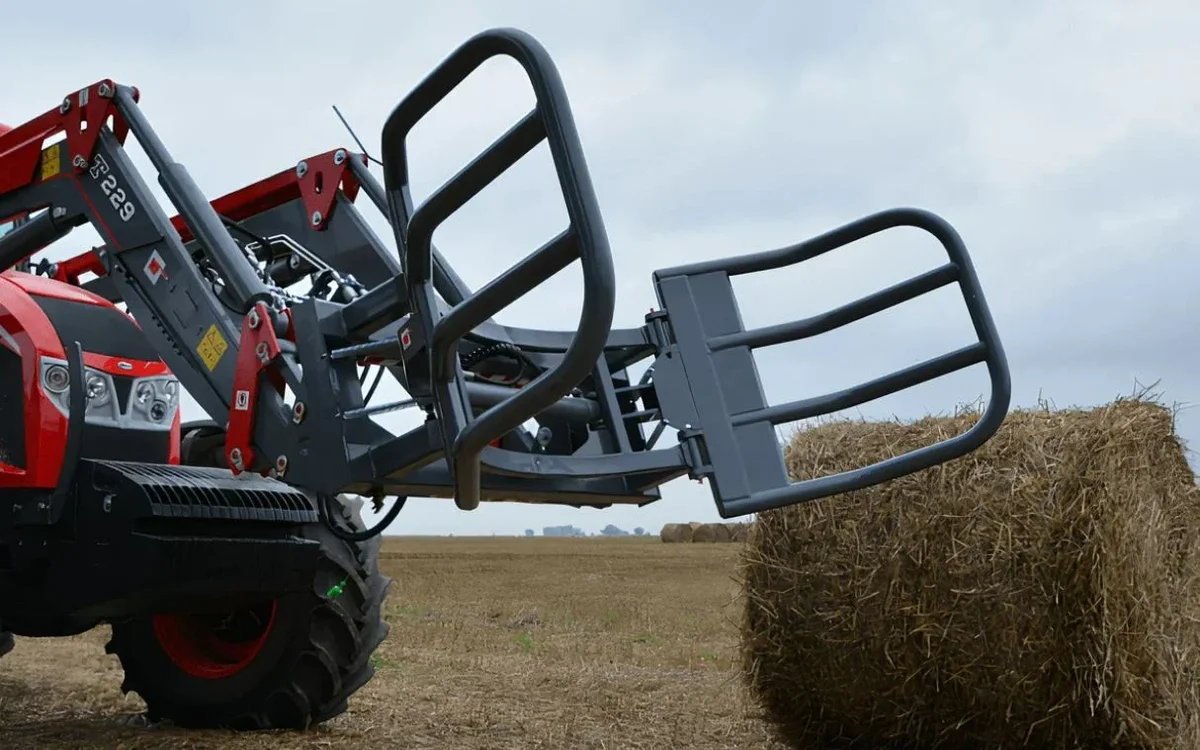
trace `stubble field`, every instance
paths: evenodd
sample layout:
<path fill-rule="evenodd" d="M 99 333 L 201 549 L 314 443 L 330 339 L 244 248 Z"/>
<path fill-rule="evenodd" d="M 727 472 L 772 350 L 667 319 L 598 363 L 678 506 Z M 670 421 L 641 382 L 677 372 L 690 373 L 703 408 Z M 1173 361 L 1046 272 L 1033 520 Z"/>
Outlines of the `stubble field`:
<path fill-rule="evenodd" d="M 106 627 L 70 639 L 18 639 L 17 650 L 0 660 L 0 748 L 392 748 L 775 748 L 768 732 L 745 697 L 736 667 L 737 629 L 741 603 L 735 578 L 737 544 L 663 544 L 655 538 L 581 539 L 526 538 L 438 539 L 390 538 L 385 544 L 381 566 L 394 581 L 386 609 L 392 632 L 376 655 L 378 675 L 352 700 L 349 713 L 308 733 L 244 734 L 184 732 L 166 727 L 140 727 L 141 700 L 120 694 L 121 673 L 114 657 L 105 656 Z"/>

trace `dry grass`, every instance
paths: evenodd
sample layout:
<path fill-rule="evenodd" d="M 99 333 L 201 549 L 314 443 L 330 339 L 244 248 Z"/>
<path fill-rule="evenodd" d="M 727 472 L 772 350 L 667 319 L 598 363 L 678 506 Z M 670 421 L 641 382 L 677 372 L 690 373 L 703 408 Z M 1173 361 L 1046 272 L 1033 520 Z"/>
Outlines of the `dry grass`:
<path fill-rule="evenodd" d="M 377 656 L 378 676 L 353 700 L 348 714 L 311 733 L 231 735 L 128 726 L 142 708 L 139 698 L 121 696 L 119 666 L 103 653 L 104 629 L 75 638 L 43 640 L 18 639 L 17 650 L 0 660 L 0 746 L 6 750 L 80 748 L 227 748 L 231 749 L 320 748 L 773 748 L 766 726 L 752 716 L 735 670 L 740 601 L 734 571 L 738 545 L 664 545 L 657 539 L 536 539 L 398 539 L 387 541 L 383 566 L 395 580 L 386 610 L 393 629 Z"/>
<path fill-rule="evenodd" d="M 1200 494 L 1174 431 L 1171 411 L 1149 401 L 1130 400 L 1091 410 L 1014 411 L 994 439 L 973 455 L 863 492 L 762 515 L 751 537 L 745 570 L 751 605 L 747 610 L 745 654 L 750 681 L 779 728 L 800 748 L 816 741 L 850 747 L 1195 748 L 1200 737 L 1200 595 L 1197 536 L 1200 527 Z M 971 414 L 908 424 L 835 423 L 798 434 L 788 450 L 789 470 L 797 479 L 852 468 L 963 432 L 977 419 Z"/>

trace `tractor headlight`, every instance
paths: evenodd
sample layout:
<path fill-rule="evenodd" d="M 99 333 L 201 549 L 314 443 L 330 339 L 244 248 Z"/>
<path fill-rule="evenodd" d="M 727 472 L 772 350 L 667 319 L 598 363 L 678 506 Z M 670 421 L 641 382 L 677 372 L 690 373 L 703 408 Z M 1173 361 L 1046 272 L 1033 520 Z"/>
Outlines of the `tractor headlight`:
<path fill-rule="evenodd" d="M 93 371 L 87 371 L 85 375 L 86 385 L 86 390 L 89 406 L 90 407 L 94 406 L 98 407 L 107 404 L 111 396 L 111 389 L 109 385 L 108 377 L 104 374 Z"/>
<path fill-rule="evenodd" d="M 154 390 L 152 384 L 146 381 L 139 381 L 135 388 L 135 397 L 137 405 L 144 406 L 150 402 L 154 396 Z"/>
<path fill-rule="evenodd" d="M 87 399 L 85 418 L 88 422 L 116 421 L 117 412 L 113 397 L 113 386 L 111 375 L 85 366 L 84 371 L 84 386 Z M 69 371 L 65 362 L 44 357 L 41 362 L 41 382 L 43 390 L 64 416 L 69 416 L 71 385 Z"/>
<path fill-rule="evenodd" d="M 43 384 L 47 391 L 56 394 L 61 394 L 66 392 L 69 387 L 69 372 L 67 366 L 53 364 L 43 370 Z"/>
<path fill-rule="evenodd" d="M 134 396 L 129 415 L 135 421 L 149 422 L 156 425 L 171 423 L 178 407 L 178 382 L 173 376 L 159 376 L 136 379 L 133 389 Z"/>
<path fill-rule="evenodd" d="M 170 429 L 179 406 L 179 387 L 177 379 L 172 376 L 153 376 L 133 380 L 129 399 L 119 399 L 126 402 L 125 413 L 121 413 L 112 375 L 85 366 L 84 383 L 87 400 L 85 420 L 89 424 L 110 426 L 115 428 L 163 430 Z M 41 362 L 41 384 L 44 392 L 64 416 L 69 416 L 71 383 L 67 365 L 62 360 L 43 358 Z"/>

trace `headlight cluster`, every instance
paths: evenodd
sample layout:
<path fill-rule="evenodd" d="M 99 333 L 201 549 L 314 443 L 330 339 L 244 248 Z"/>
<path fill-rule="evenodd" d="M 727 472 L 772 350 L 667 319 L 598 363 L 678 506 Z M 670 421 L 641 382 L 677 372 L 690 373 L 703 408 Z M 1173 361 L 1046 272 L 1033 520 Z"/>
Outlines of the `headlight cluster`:
<path fill-rule="evenodd" d="M 146 429 L 169 429 L 179 404 L 179 387 L 177 379 L 171 376 L 156 376 L 133 379 L 129 401 L 125 413 L 121 412 L 112 377 L 108 374 L 85 366 L 85 386 L 87 398 L 85 421 L 91 424 L 98 424 L 121 428 Z M 70 376 L 66 361 L 49 358 L 41 358 L 41 382 L 43 389 L 64 416 L 69 416 L 70 394 Z"/>
<path fill-rule="evenodd" d="M 174 377 L 148 377 L 134 381 L 131 412 L 143 415 L 154 423 L 169 423 L 174 414 L 174 410 L 178 402 L 178 383 Z"/>

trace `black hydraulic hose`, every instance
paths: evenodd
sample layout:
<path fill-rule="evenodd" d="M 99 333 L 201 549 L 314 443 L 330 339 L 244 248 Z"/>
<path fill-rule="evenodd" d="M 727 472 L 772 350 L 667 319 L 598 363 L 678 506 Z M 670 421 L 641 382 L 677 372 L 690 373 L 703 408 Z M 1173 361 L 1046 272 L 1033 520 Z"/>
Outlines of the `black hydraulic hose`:
<path fill-rule="evenodd" d="M 317 497 L 318 512 L 320 519 L 330 532 L 343 541 L 356 543 L 366 541 L 378 535 L 394 521 L 400 511 L 406 503 L 407 497 L 397 497 L 393 506 L 381 521 L 373 527 L 367 528 L 361 531 L 348 532 L 337 526 L 333 521 L 333 514 L 330 508 L 333 495 L 321 494 Z"/>
<path fill-rule="evenodd" d="M 377 370 L 374 379 L 363 400 L 364 406 L 369 403 L 379 385 L 380 385 L 382 377 L 385 371 L 384 367 L 380 366 Z M 365 376 L 363 380 L 365 383 Z"/>

